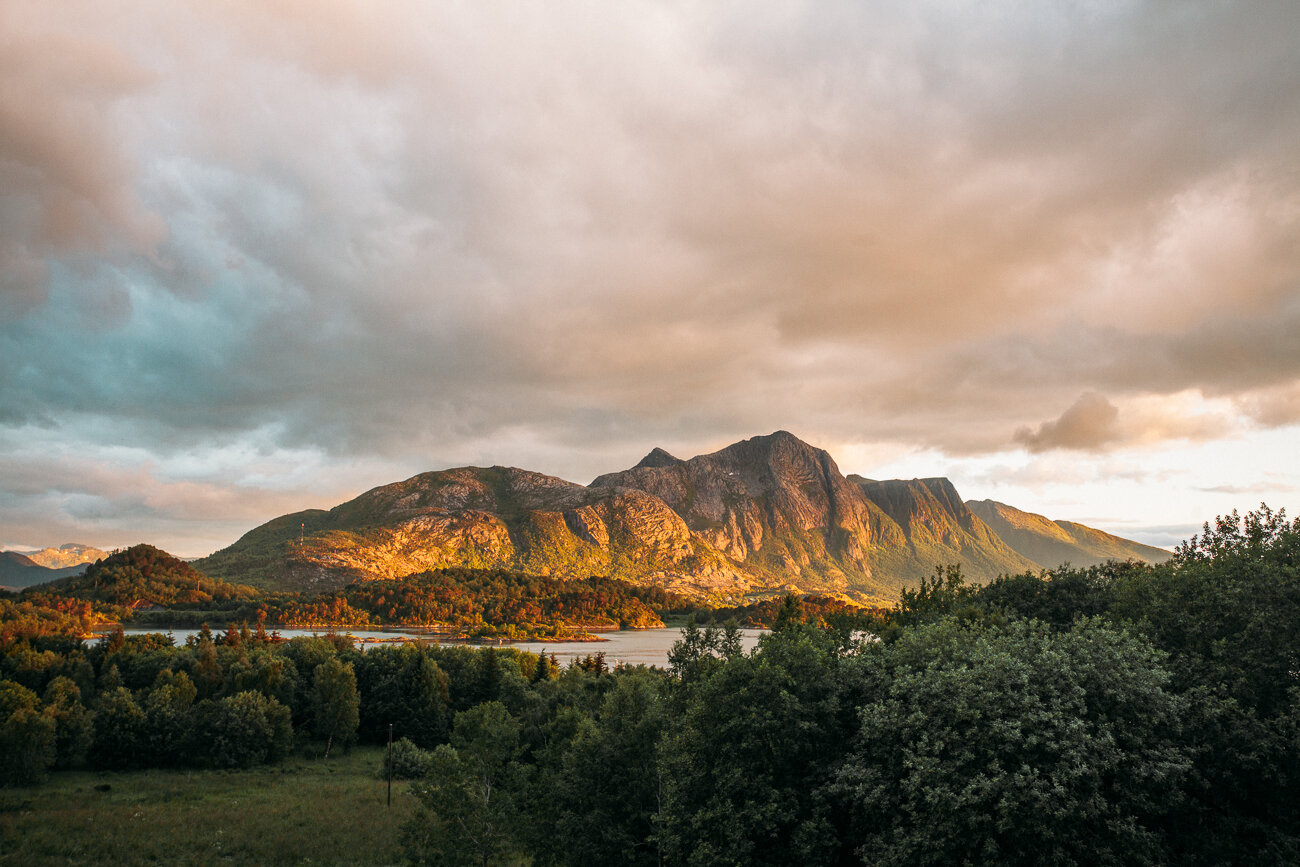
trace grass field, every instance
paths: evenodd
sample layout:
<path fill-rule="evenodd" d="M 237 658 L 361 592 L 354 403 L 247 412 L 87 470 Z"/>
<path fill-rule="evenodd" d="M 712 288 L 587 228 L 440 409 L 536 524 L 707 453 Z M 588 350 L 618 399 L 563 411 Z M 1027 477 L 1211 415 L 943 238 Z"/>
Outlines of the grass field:
<path fill-rule="evenodd" d="M 58 772 L 38 787 L 0 790 L 0 865 L 92 864 L 401 864 L 399 830 L 414 804 L 405 783 L 394 782 L 392 808 L 386 807 L 386 783 L 377 775 L 382 757 L 381 747 L 360 747 L 328 759 L 292 757 L 282 763 L 246 771 L 214 771 Z"/>

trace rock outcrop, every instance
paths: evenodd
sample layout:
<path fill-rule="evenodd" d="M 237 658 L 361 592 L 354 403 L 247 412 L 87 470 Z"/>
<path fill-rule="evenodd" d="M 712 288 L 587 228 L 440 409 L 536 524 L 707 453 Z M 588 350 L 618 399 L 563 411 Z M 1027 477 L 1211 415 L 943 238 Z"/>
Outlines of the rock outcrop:
<path fill-rule="evenodd" d="M 967 507 L 950 481 L 944 478 L 874 481 L 851 475 L 849 480 L 898 525 L 907 542 L 907 551 L 895 552 L 895 560 L 901 554 L 910 554 L 910 562 L 897 563 L 895 569 L 915 579 L 932 572 L 935 564 L 960 563 L 966 574 L 976 580 L 988 580 L 1000 574 L 1011 574 L 1038 569 L 1041 565 L 1016 552 Z"/>
<path fill-rule="evenodd" d="M 861 497 L 840 473 L 830 455 L 781 430 L 769 436 L 752 438 L 711 454 L 680 461 L 657 449 L 631 470 L 599 476 L 591 487 L 635 488 L 656 496 L 682 517 L 693 533 L 730 559 L 773 578 L 835 585 L 844 590 L 854 579 L 871 576 L 867 553 L 873 546 L 903 542 L 896 526 L 875 506 Z"/>

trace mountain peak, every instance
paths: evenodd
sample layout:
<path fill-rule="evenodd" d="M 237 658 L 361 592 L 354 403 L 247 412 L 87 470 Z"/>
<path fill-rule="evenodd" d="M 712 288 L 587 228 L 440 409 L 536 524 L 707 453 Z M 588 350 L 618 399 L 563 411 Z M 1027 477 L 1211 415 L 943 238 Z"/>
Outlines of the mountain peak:
<path fill-rule="evenodd" d="M 766 464 L 774 468 L 802 462 L 828 469 L 834 468 L 834 462 L 826 451 L 810 444 L 785 430 L 779 430 L 771 434 L 753 437 L 730 445 L 710 455 L 696 457 L 695 461 L 718 459 L 753 465 Z M 834 469 L 833 473 L 838 476 L 838 469 Z"/>
<path fill-rule="evenodd" d="M 641 461 L 636 464 L 634 468 L 655 468 L 671 466 L 682 463 L 681 459 L 676 457 L 659 447 L 655 447 L 652 451 L 645 456 Z"/>
<path fill-rule="evenodd" d="M 777 447 L 782 446 L 800 448 L 818 452 L 823 451 L 801 439 L 788 431 L 783 429 L 764 436 L 756 436 L 742 442 L 757 446 Z"/>

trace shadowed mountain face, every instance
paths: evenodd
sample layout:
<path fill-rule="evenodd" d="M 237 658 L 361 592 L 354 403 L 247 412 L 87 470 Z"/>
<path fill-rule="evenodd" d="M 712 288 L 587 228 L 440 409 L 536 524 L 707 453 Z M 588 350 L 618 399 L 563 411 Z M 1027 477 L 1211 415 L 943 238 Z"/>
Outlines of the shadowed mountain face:
<path fill-rule="evenodd" d="M 50 568 L 34 560 L 31 554 L 23 554 L 12 551 L 2 551 L 0 555 L 0 587 L 23 588 L 40 585 L 67 576 L 80 573 L 86 569 L 85 563 L 58 568 Z"/>
<path fill-rule="evenodd" d="M 908 546 L 917 565 L 907 571 L 914 579 L 933 570 L 933 563 L 961 563 L 967 575 L 980 580 L 990 580 L 1000 574 L 1016 574 L 1027 570 L 1038 571 L 1040 564 L 1015 551 L 966 506 L 950 481 L 946 478 L 876 481 L 850 476 L 862 494 L 894 520 L 908 540 Z"/>
<path fill-rule="evenodd" d="M 735 597 L 744 593 L 793 589 L 840 592 L 867 602 L 886 602 L 941 564 L 959 563 L 976 581 L 1040 566 L 1009 546 L 966 506 L 947 479 L 877 482 L 842 475 L 828 454 L 781 430 L 684 461 L 656 448 L 630 470 L 603 475 L 586 486 L 516 468 L 462 468 L 428 473 L 372 490 L 327 512 L 315 510 L 283 516 L 249 532 L 235 544 L 195 564 L 206 573 L 223 579 L 285 589 L 326 589 L 363 579 L 391 579 L 422 570 L 454 566 L 501 567 L 564 578 L 604 574 L 702 596 Z"/>
<path fill-rule="evenodd" d="M 1134 559 L 1149 562 L 1162 562 L 1172 556 L 1168 551 L 1121 538 L 1074 522 L 1056 521 L 991 500 L 968 502 L 970 509 L 984 520 L 1011 547 L 1024 556 L 1049 567 L 1067 563 L 1077 567 L 1086 567 L 1114 560 Z"/>

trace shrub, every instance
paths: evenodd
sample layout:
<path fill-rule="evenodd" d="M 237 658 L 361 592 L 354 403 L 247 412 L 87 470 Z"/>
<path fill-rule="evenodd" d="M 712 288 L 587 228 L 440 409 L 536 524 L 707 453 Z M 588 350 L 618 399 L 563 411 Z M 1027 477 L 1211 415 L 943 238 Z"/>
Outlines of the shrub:
<path fill-rule="evenodd" d="M 392 777 L 399 780 L 420 779 L 427 775 L 433 767 L 433 752 L 421 748 L 407 738 L 401 738 L 392 745 Z M 387 777 L 389 763 L 387 753 L 380 767 L 381 776 Z"/>
<path fill-rule="evenodd" d="M 209 744 L 208 762 L 215 767 L 248 767 L 259 763 L 277 761 L 286 755 L 292 743 L 292 729 L 288 709 L 277 701 L 254 691 L 245 691 L 218 700 L 201 703 L 197 733 L 199 740 Z"/>

